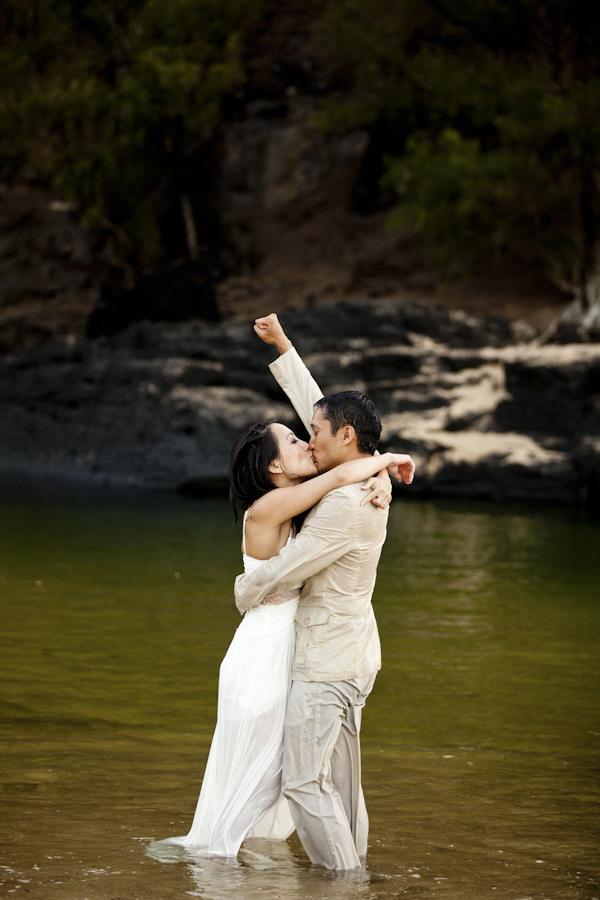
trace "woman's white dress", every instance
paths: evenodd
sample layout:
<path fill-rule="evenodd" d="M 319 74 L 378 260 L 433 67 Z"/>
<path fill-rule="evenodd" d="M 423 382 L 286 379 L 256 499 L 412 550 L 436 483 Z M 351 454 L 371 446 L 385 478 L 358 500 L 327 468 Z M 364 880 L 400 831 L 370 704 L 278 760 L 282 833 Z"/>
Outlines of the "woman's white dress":
<path fill-rule="evenodd" d="M 262 604 L 246 612 L 220 667 L 217 721 L 198 802 L 191 828 L 186 836 L 170 838 L 164 842 L 227 857 L 236 856 L 242 842 L 247 836 L 284 840 L 295 830 L 287 802 L 281 794 L 281 779 L 284 718 L 291 685 L 291 669 L 295 644 L 295 618 L 300 592 L 299 588 L 269 604 Z M 252 572 L 264 562 L 244 554 L 244 572 Z"/>

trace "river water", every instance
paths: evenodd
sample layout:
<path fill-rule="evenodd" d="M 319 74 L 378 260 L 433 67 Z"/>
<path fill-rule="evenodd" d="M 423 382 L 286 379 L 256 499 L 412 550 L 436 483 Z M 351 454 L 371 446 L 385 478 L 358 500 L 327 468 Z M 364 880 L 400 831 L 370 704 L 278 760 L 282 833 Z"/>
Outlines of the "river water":
<path fill-rule="evenodd" d="M 218 667 L 239 619 L 232 602 L 232 581 L 240 569 L 239 528 L 229 540 L 231 516 L 223 500 L 0 500 L 1 691 L 0 716 L 0 897 L 26 896 L 46 900 L 167 900 L 189 896 L 217 900 L 371 900 L 393 898 L 575 900 L 600 899 L 598 805 L 600 590 L 600 529 L 570 512 L 426 502 L 394 502 L 374 600 L 383 644 L 383 668 L 365 710 L 363 728 L 363 782 L 372 825 L 367 872 L 339 876 L 311 868 L 295 835 L 288 843 L 247 842 L 237 863 L 207 859 L 167 862 L 146 855 L 151 840 L 188 831 L 215 722 Z"/>

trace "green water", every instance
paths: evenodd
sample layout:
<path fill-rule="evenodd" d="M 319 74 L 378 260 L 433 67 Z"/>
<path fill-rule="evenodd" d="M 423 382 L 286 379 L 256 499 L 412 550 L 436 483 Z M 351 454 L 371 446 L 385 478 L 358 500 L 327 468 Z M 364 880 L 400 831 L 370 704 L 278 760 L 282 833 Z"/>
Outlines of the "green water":
<path fill-rule="evenodd" d="M 223 900 L 433 897 L 448 900 L 491 898 L 560 900 L 600 898 L 598 807 L 600 588 L 600 529 L 569 513 L 467 505 L 394 502 L 375 597 L 385 662 L 366 708 L 363 729 L 363 780 L 371 821 L 369 873 L 332 877 L 310 867 L 295 836 L 285 845 L 249 842 L 237 866 L 219 860 L 166 864 L 144 855 L 149 840 L 184 833 L 191 822 L 215 719 L 218 666 L 239 619 L 232 602 L 231 585 L 240 568 L 239 530 L 229 542 L 230 514 L 223 501 L 0 501 L 1 693 L 0 718 L 0 897 L 26 895 L 44 900 L 167 900 L 192 896 Z"/>

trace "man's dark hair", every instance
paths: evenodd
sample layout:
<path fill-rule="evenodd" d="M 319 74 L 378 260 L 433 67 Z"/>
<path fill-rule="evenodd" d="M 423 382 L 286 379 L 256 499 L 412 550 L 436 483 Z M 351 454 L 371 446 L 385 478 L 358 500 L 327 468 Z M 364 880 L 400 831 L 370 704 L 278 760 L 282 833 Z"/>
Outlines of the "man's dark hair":
<path fill-rule="evenodd" d="M 357 439 L 357 448 L 359 452 L 372 455 L 376 451 L 382 428 L 381 422 L 374 403 L 367 397 L 358 391 L 343 391 L 325 396 L 315 403 L 315 409 L 320 409 L 324 418 L 330 422 L 331 431 L 334 436 L 340 428 L 349 425 L 354 428 Z"/>

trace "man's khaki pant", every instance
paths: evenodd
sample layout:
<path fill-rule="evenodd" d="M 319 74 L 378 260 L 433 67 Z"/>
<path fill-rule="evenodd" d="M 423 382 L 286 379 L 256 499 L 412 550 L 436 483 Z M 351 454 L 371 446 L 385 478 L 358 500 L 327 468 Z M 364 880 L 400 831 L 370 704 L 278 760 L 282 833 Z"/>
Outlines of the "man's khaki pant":
<path fill-rule="evenodd" d="M 285 721 L 283 768 L 283 792 L 289 801 L 293 820 L 302 843 L 311 861 L 326 868 L 344 870 L 360 867 L 360 857 L 367 854 L 368 818 L 361 783 L 360 732 L 362 709 L 375 681 L 375 674 L 339 682 L 293 682 Z"/>

